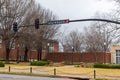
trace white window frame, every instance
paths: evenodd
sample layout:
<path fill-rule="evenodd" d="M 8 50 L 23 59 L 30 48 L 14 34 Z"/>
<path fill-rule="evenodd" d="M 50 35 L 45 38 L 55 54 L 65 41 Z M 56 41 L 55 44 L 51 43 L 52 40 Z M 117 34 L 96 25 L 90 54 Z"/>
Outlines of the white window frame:
<path fill-rule="evenodd" d="M 116 64 L 120 64 L 120 50 L 116 50 Z"/>

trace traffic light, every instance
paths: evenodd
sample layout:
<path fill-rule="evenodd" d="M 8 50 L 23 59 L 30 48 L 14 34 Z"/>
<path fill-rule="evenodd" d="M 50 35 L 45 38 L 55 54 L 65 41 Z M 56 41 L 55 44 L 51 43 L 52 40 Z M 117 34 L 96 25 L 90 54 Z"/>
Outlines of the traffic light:
<path fill-rule="evenodd" d="M 66 23 L 69 23 L 69 19 L 67 19 L 63 21 Z"/>
<path fill-rule="evenodd" d="M 35 29 L 39 29 L 39 19 L 35 19 Z"/>
<path fill-rule="evenodd" d="M 18 30 L 18 26 L 17 22 L 14 22 L 13 24 L 13 28 L 14 32 L 17 32 Z"/>

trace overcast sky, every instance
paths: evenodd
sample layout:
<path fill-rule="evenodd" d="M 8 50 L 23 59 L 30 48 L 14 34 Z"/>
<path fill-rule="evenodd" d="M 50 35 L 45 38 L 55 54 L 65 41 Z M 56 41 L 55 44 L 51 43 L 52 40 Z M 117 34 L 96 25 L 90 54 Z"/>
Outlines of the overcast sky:
<path fill-rule="evenodd" d="M 76 19 L 91 18 L 95 15 L 96 12 L 104 13 L 107 12 L 107 13 L 114 9 L 115 6 L 114 3 L 108 0 L 109 1 L 105 0 L 37 0 L 41 5 L 43 7 L 47 9 L 50 9 L 54 14 L 58 16 L 59 19 L 69 19 L 71 20 Z M 78 23 L 74 23 L 64 24 L 62 26 L 62 30 L 70 31 L 73 30 L 81 30 L 79 31 L 83 30 L 84 25 L 85 26 L 87 26 L 90 24 L 87 22 L 76 22 Z"/>

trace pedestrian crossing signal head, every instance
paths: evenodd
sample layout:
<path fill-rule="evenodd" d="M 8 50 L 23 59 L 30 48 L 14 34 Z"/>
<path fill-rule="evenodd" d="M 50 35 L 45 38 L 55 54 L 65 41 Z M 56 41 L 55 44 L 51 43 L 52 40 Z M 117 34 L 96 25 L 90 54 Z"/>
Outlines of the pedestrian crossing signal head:
<path fill-rule="evenodd" d="M 16 32 L 18 31 L 18 26 L 17 22 L 14 22 L 13 25 L 13 31 Z"/>
<path fill-rule="evenodd" d="M 39 19 L 35 19 L 35 29 L 39 29 Z"/>

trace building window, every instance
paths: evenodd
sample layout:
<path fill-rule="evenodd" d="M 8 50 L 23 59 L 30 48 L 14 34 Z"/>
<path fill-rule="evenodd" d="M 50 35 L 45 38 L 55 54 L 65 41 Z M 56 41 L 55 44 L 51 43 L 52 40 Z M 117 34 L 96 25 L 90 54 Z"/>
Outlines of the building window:
<path fill-rule="evenodd" d="M 42 51 L 45 52 L 46 50 L 46 45 L 43 45 L 42 47 Z"/>
<path fill-rule="evenodd" d="M 54 47 L 49 47 L 49 52 L 54 52 Z"/>
<path fill-rule="evenodd" d="M 120 64 L 120 50 L 116 50 L 116 64 Z"/>
<path fill-rule="evenodd" d="M 49 52 L 54 52 L 54 43 L 50 43 L 49 50 Z"/>

